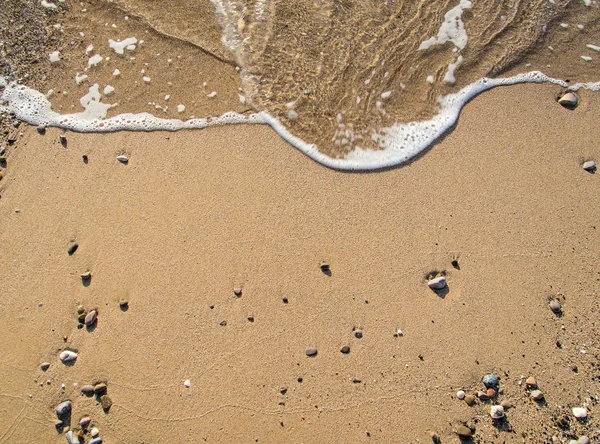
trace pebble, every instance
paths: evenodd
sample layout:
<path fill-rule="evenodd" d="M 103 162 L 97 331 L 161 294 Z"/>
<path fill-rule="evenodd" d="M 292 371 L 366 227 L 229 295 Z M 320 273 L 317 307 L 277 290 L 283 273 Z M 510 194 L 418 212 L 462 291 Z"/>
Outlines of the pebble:
<path fill-rule="evenodd" d="M 330 266 L 329 264 L 325 262 L 321 262 L 319 266 L 321 270 L 323 273 L 327 273 L 330 272 Z"/>
<path fill-rule="evenodd" d="M 312 357 L 316 356 L 318 352 L 317 348 L 310 348 L 306 349 L 306 354 L 308 357 Z"/>
<path fill-rule="evenodd" d="M 464 400 L 466 396 L 466 393 L 462 390 L 461 390 L 457 392 L 456 395 L 459 400 Z"/>
<path fill-rule="evenodd" d="M 589 444 L 591 443 L 590 438 L 584 435 L 585 436 L 581 436 L 577 441 L 577 444 Z"/>
<path fill-rule="evenodd" d="M 71 401 L 65 401 L 61 403 L 55 408 L 56 412 L 59 417 L 68 414 L 71 410 Z"/>
<path fill-rule="evenodd" d="M 90 432 L 91 436 L 94 437 L 98 436 L 99 434 L 99 429 L 97 427 L 93 427 Z"/>
<path fill-rule="evenodd" d="M 82 417 L 79 422 L 80 426 L 84 428 L 88 427 L 91 422 L 91 418 L 89 417 Z"/>
<path fill-rule="evenodd" d="M 44 125 L 40 125 L 37 127 L 37 131 L 40 135 L 44 135 L 46 132 L 46 127 Z"/>
<path fill-rule="evenodd" d="M 574 93 L 570 92 L 564 94 L 558 101 L 559 104 L 563 106 L 576 106 L 578 102 L 578 98 L 577 97 Z"/>
<path fill-rule="evenodd" d="M 512 407 L 511 401 L 505 400 L 503 401 L 502 401 L 500 405 L 506 410 Z"/>
<path fill-rule="evenodd" d="M 358 329 L 354 331 L 354 336 L 359 339 L 361 339 L 363 337 L 363 333 L 362 330 Z"/>
<path fill-rule="evenodd" d="M 478 398 L 483 401 L 489 400 L 489 397 L 487 393 L 482 391 L 479 391 L 477 395 Z"/>
<path fill-rule="evenodd" d="M 472 434 L 471 429 L 470 429 L 464 425 L 459 425 L 456 431 L 456 434 L 461 438 L 471 438 Z"/>
<path fill-rule="evenodd" d="M 587 410 L 584 408 L 578 407 L 576 407 L 572 409 L 573 415 L 578 419 L 583 419 L 587 418 Z"/>
<path fill-rule="evenodd" d="M 536 401 L 540 401 L 544 399 L 544 397 L 543 393 L 539 390 L 533 390 L 531 393 L 531 397 Z"/>
<path fill-rule="evenodd" d="M 129 159 L 128 158 L 128 157 L 124 155 L 120 155 L 115 158 L 120 162 L 124 164 L 127 164 Z"/>
<path fill-rule="evenodd" d="M 465 396 L 465 399 L 464 399 L 467 404 L 467 405 L 472 406 L 475 404 L 476 399 L 474 395 L 470 394 L 469 394 Z"/>
<path fill-rule="evenodd" d="M 45 371 L 49 368 L 51 364 L 49 362 L 45 362 L 40 365 L 41 370 Z"/>
<path fill-rule="evenodd" d="M 85 316 L 84 323 L 87 327 L 91 326 L 96 322 L 97 318 L 97 314 L 96 310 L 92 310 Z"/>
<path fill-rule="evenodd" d="M 97 438 L 93 438 L 95 439 L 90 440 L 88 444 L 102 444 L 102 438 L 98 437 Z"/>
<path fill-rule="evenodd" d="M 591 160 L 590 160 L 583 163 L 582 168 L 587 171 L 592 173 L 596 171 L 596 165 L 595 161 Z"/>
<path fill-rule="evenodd" d="M 487 390 L 486 393 L 488 397 L 489 398 L 491 399 L 496 397 L 496 390 L 495 390 L 491 388 Z"/>
<path fill-rule="evenodd" d="M 109 410 L 112 405 L 112 399 L 107 395 L 102 395 L 100 399 L 102 407 L 105 411 Z"/>
<path fill-rule="evenodd" d="M 59 138 L 59 140 L 62 146 L 65 147 L 66 147 L 67 143 L 67 139 L 65 135 L 60 135 Z"/>
<path fill-rule="evenodd" d="M 107 385 L 104 383 L 99 383 L 94 386 L 93 391 L 96 394 L 98 394 L 106 392 L 107 388 Z"/>
<path fill-rule="evenodd" d="M 75 361 L 78 357 L 77 353 L 69 350 L 64 350 L 66 351 L 61 352 L 59 356 L 60 360 L 63 362 L 68 362 Z"/>
<path fill-rule="evenodd" d="M 192 387 L 191 386 L 191 381 L 188 379 L 184 381 L 184 386 L 188 388 Z"/>
<path fill-rule="evenodd" d="M 56 420 L 54 424 L 55 428 L 58 430 L 62 429 L 64 426 L 64 422 L 61 420 Z"/>
<path fill-rule="evenodd" d="M 78 244 L 75 242 L 71 242 L 68 247 L 68 253 L 69 255 L 73 255 L 75 253 L 78 248 Z"/>
<path fill-rule="evenodd" d="M 81 393 L 86 394 L 84 395 L 91 396 L 94 392 L 94 386 L 87 384 L 89 385 L 83 385 L 80 390 L 81 390 Z"/>
<path fill-rule="evenodd" d="M 491 374 L 486 374 L 482 379 L 483 384 L 488 388 L 494 388 L 498 386 L 499 382 L 499 377 L 494 374 L 489 373 Z"/>
<path fill-rule="evenodd" d="M 344 354 L 348 354 L 350 351 L 350 347 L 348 346 L 343 346 L 340 350 L 340 352 Z"/>
<path fill-rule="evenodd" d="M 80 444 L 80 442 L 78 436 L 73 433 L 72 431 L 68 431 L 65 436 L 68 443 L 71 444 Z"/>
<path fill-rule="evenodd" d="M 439 435 L 438 434 L 434 432 L 430 432 L 430 436 L 433 442 L 437 444 L 441 443 L 441 439 Z"/>
<path fill-rule="evenodd" d="M 531 376 L 532 377 L 528 377 L 525 382 L 527 387 L 537 387 L 537 382 L 535 378 Z"/>
<path fill-rule="evenodd" d="M 84 314 L 85 312 L 85 307 L 83 305 L 79 305 L 77 308 L 77 311 L 78 315 Z"/>
<path fill-rule="evenodd" d="M 550 309 L 556 314 L 562 313 L 561 312 L 562 308 L 559 302 L 555 300 L 552 300 L 549 304 Z"/>
<path fill-rule="evenodd" d="M 429 280 L 428 285 L 432 290 L 440 290 L 446 287 L 447 284 L 446 279 L 444 276 L 439 276 L 439 277 Z"/>
<path fill-rule="evenodd" d="M 119 304 L 121 308 L 127 308 L 129 303 L 127 299 L 123 298 L 122 297 L 119 301 Z"/>
<path fill-rule="evenodd" d="M 238 287 L 235 287 L 233 290 L 235 296 L 239 298 L 240 297 L 242 296 L 242 288 Z"/>
<path fill-rule="evenodd" d="M 86 272 L 81 274 L 81 279 L 84 281 L 90 280 L 92 276 L 90 271 L 86 271 Z"/>
<path fill-rule="evenodd" d="M 500 419 L 504 417 L 505 416 L 504 409 L 501 405 L 495 405 L 491 407 L 490 412 L 490 416 L 494 419 Z"/>

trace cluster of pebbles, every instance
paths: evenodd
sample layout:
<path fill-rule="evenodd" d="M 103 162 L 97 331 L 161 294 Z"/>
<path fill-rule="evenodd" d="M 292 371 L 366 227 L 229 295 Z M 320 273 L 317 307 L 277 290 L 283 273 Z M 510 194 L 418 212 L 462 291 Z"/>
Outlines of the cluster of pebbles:
<path fill-rule="evenodd" d="M 69 444 L 80 444 L 85 441 L 86 435 L 89 435 L 90 439 L 87 444 L 102 444 L 103 440 L 99 435 L 100 433 L 98 428 L 94 425 L 90 416 L 83 416 L 79 421 L 79 427 L 75 428 L 71 427 L 72 422 L 71 418 L 72 414 L 72 402 L 68 400 L 62 402 L 56 406 L 55 411 L 58 419 L 55 423 L 55 426 L 58 431 L 65 433 L 65 438 Z"/>

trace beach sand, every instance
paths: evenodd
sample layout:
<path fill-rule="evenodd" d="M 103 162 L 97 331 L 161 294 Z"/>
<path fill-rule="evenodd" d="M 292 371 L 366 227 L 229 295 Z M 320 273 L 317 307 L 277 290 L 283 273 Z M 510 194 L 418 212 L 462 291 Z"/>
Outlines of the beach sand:
<path fill-rule="evenodd" d="M 326 169 L 286 143 L 267 125 L 241 125 L 171 133 L 66 134 L 66 147 L 59 142 L 60 130 L 50 127 L 43 136 L 25 123 L 16 128 L 4 115 L 2 141 L 7 142 L 0 198 L 0 443 L 64 443 L 68 426 L 77 434 L 81 417 L 92 418 L 81 442 L 89 443 L 91 427 L 97 427 L 104 443 L 245 442 L 432 442 L 433 433 L 444 443 L 457 443 L 459 426 L 470 426 L 474 443 L 566 443 L 583 435 L 600 440 L 598 338 L 599 229 L 600 209 L 596 204 L 600 177 L 581 168 L 584 161 L 600 159 L 599 95 L 582 90 L 578 108 L 569 111 L 556 103 L 559 86 L 519 85 L 489 91 L 466 105 L 455 128 L 412 164 L 373 173 L 347 173 Z M 108 60 L 88 71 L 89 83 L 74 85 L 74 71 L 86 65 L 85 44 L 112 36 L 110 11 L 88 2 L 89 14 L 75 12 L 65 21 L 60 63 L 50 65 L 46 55 L 57 38 L 51 30 L 48 44 L 37 40 L 43 61 L 31 68 L 22 50 L 14 60 L 41 91 L 55 88 L 54 109 L 69 113 L 93 82 L 116 86 L 114 113 L 155 110 L 160 116 L 185 118 L 249 109 L 239 101 L 237 72 L 231 63 L 184 42 L 158 36 L 131 18 L 123 35 L 143 36 L 151 50 L 141 50 L 127 63 L 96 43 Z M 498 397 L 469 406 L 455 395 L 460 389 L 471 395 L 485 389 L 481 377 L 491 372 L 501 377 Z M 104 411 L 99 398 L 81 395 L 81 386 L 105 382 L 112 406 Z M 99 313 L 92 328 L 78 328 L 78 306 Z M 73 407 L 62 428 L 55 428 L 57 404 L 69 400 Z M 448 289 L 436 293 L 427 286 L 428 278 L 442 274 L 447 277 Z M 490 419 L 490 406 L 510 402 L 503 422 Z M 536 403 L 524 381 L 533 375 L 545 399 Z M 77 361 L 65 366 L 58 357 L 64 349 L 78 352 Z M 587 407 L 588 419 L 578 422 L 572 408 Z M 551 299 L 563 306 L 559 315 L 549 309 Z M 179 54 L 170 70 L 165 68 L 169 54 Z M 189 67 L 197 61 L 201 70 L 191 77 Z M 164 22 L 167 32 L 179 23 L 175 19 Z M 210 77 L 216 82 L 201 88 L 198 82 Z M 323 261 L 330 265 L 330 276 L 319 268 Z M 153 79 L 143 85 L 141 68 Z M 176 104 L 184 102 L 186 113 L 176 113 Z M 111 75 L 116 66 L 123 72 L 117 80 Z M 77 37 L 77 29 L 86 29 L 87 39 Z M 79 246 L 71 256 L 67 251 L 73 241 Z M 36 22 L 40 33 L 48 23 Z M 215 87 L 217 98 L 206 97 Z"/>
<path fill-rule="evenodd" d="M 462 422 L 475 427 L 475 442 L 548 442 L 554 437 L 596 436 L 598 304 L 598 176 L 581 169 L 582 160 L 598 159 L 598 96 L 584 93 L 576 111 L 565 110 L 554 102 L 555 86 L 517 86 L 488 92 L 467 105 L 455 130 L 412 165 L 370 174 L 341 173 L 324 168 L 286 144 L 267 126 L 219 127 L 201 131 L 170 133 L 69 134 L 66 149 L 58 143 L 59 130 L 49 129 L 44 137 L 28 127 L 8 155 L 0 202 L 2 293 L 0 308 L 0 432 L 1 442 L 65 442 L 54 426 L 56 404 L 71 399 L 73 424 L 89 415 L 105 442 L 431 442 L 431 430 L 445 442 L 459 442 L 454 432 Z M 482 391 L 481 377 L 490 371 L 498 375 L 503 392 L 497 399 L 511 401 L 506 422 L 496 428 L 489 415 L 489 400 L 470 407 L 455 397 L 456 390 Z M 97 400 L 80 395 L 80 386 L 106 380 L 113 406 L 106 414 Z M 98 309 L 98 322 L 91 331 L 77 328 L 77 305 Z M 449 293 L 439 296 L 426 286 L 426 276 L 434 270 L 447 273 Z M 522 376 L 535 376 L 546 400 L 538 406 L 522 384 Z M 57 357 L 64 348 L 80 353 L 75 365 L 65 366 Z M 577 423 L 570 408 L 584 405 L 588 396 L 588 422 Z M 558 318 L 548 307 L 548 297 L 560 300 L 564 315 Z M 93 274 L 89 286 L 82 285 L 80 274 L 88 270 Z M 330 263 L 331 277 L 320 271 L 321 260 Z M 72 239 L 80 246 L 71 257 L 66 251 Z M 569 416 L 569 429 L 560 429 L 557 420 Z M 314 359 L 304 354 L 310 346 L 319 349 Z M 120 310 L 119 299 L 128 298 L 129 310 Z M 126 166 L 115 159 L 122 153 L 130 158 Z M 353 329 L 362 329 L 363 339 L 355 338 Z M 39 369 L 45 360 L 51 364 L 46 372 Z M 233 288 L 242 287 L 242 297 L 236 297 Z"/>

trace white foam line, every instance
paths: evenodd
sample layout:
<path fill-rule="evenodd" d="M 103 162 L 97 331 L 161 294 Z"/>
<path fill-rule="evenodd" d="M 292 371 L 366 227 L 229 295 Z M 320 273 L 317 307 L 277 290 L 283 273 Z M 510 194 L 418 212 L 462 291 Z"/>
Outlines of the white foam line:
<path fill-rule="evenodd" d="M 0 88 L 4 89 L 0 98 L 0 112 L 13 113 L 18 119 L 33 125 L 41 125 L 79 132 L 102 133 L 121 131 L 176 131 L 184 129 L 199 129 L 219 125 L 250 123 L 268 124 L 287 142 L 320 164 L 333 169 L 357 171 L 377 170 L 400 165 L 421 154 L 455 124 L 464 105 L 479 94 L 495 87 L 526 83 L 552 83 L 572 91 L 583 89 L 600 91 L 600 83 L 580 83 L 570 86 L 562 80 L 551 78 L 540 72 L 532 72 L 508 78 L 491 79 L 483 78 L 457 92 L 439 99 L 439 112 L 431 120 L 404 124 L 397 124 L 375 131 L 371 138 L 380 145 L 381 150 L 365 150 L 357 147 L 344 158 L 333 158 L 319 151 L 316 145 L 307 143 L 292 134 L 279 120 L 265 112 L 247 116 L 232 112 L 219 116 L 184 121 L 177 119 L 162 119 L 147 113 L 123 114 L 105 119 L 106 112 L 111 106 L 99 102 L 98 85 L 93 85 L 82 104 L 87 110 L 81 113 L 62 115 L 51 110 L 51 104 L 42 93 L 15 83 L 9 83 L 4 77 L 0 77 Z"/>

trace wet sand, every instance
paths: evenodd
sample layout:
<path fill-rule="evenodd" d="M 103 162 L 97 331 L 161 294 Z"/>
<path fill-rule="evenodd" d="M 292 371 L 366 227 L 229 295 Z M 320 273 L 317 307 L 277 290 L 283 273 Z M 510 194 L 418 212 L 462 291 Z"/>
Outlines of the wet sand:
<path fill-rule="evenodd" d="M 597 440 L 598 346 L 598 207 L 595 203 L 600 177 L 582 170 L 583 160 L 599 159 L 598 95 L 582 93 L 580 107 L 571 112 L 553 102 L 558 89 L 551 86 L 518 86 L 490 91 L 467 105 L 455 130 L 412 165 L 372 174 L 348 174 L 325 169 L 286 144 L 267 126 L 220 127 L 196 132 L 97 135 L 67 134 L 67 148 L 61 146 L 55 128 L 42 136 L 30 127 L 8 152 L 0 192 L 2 296 L 0 306 L 0 442 L 66 442 L 54 427 L 56 405 L 71 399 L 73 425 L 88 414 L 105 442 L 431 442 L 430 432 L 438 433 L 443 443 L 459 442 L 455 432 L 462 423 L 474 427 L 474 442 L 565 442 L 585 434 Z M 511 401 L 505 422 L 494 423 L 489 415 L 490 401 L 469 407 L 454 394 L 461 389 L 473 394 L 484 388 L 480 378 L 491 371 L 499 376 L 502 393 L 495 402 Z M 105 380 L 113 405 L 106 413 L 95 398 L 80 395 L 80 386 Z M 449 292 L 439 295 L 427 288 L 426 275 L 435 270 L 447 273 Z M 94 329 L 77 329 L 77 307 L 81 304 L 100 313 Z M 546 400 L 537 405 L 520 377 L 535 376 Z M 72 366 L 62 364 L 57 355 L 66 348 L 80 353 Z M 578 423 L 570 409 L 587 405 L 588 422 Z M 564 309 L 560 318 L 548 309 L 548 298 L 556 298 Z M 330 263 L 331 277 L 320 272 L 320 261 Z M 90 286 L 83 286 L 80 274 L 91 270 Z M 80 245 L 71 257 L 66 251 L 72 239 Z M 310 346 L 319 349 L 314 359 L 304 354 Z M 128 298 L 129 309 L 122 312 L 118 300 Z M 130 158 L 126 166 L 115 159 L 122 153 Z M 559 419 L 567 416 L 569 426 L 559 427 Z M 46 361 L 52 365 L 44 373 L 39 365 Z M 363 330 L 362 340 L 353 335 L 356 328 Z"/>

